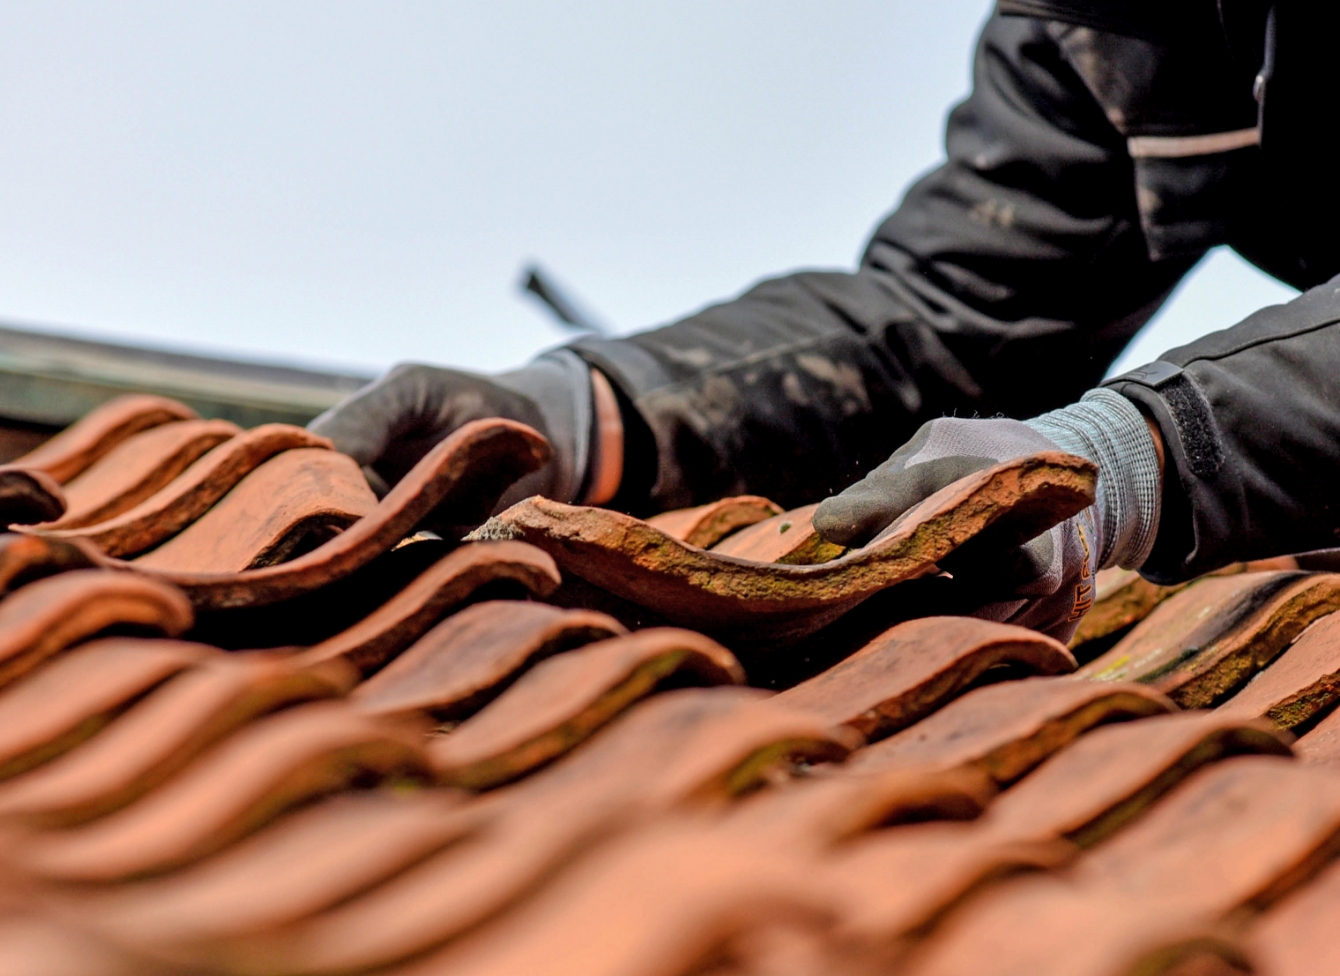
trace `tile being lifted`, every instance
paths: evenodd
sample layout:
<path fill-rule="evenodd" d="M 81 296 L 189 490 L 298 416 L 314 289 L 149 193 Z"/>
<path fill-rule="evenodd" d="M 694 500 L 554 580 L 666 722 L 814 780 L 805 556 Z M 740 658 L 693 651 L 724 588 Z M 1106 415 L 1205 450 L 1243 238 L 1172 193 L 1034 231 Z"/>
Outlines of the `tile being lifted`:
<path fill-rule="evenodd" d="M 463 604 L 482 587 L 503 582 L 518 584 L 534 596 L 543 598 L 561 583 L 554 561 L 543 551 L 521 542 L 470 543 L 445 555 L 362 620 L 305 650 L 301 659 L 309 663 L 337 658 L 347 660 L 366 675 L 372 673 L 421 637 L 448 612 Z"/>
<path fill-rule="evenodd" d="M 201 753 L 257 717 L 295 703 L 342 696 L 352 686 L 357 672 L 340 660 L 305 668 L 279 654 L 254 653 L 223 656 L 180 674 L 157 687 L 92 738 L 54 761 L 0 785 L 0 816 L 42 826 L 60 826 L 89 820 L 131 803 L 170 778 Z"/>
<path fill-rule="evenodd" d="M 872 741 L 908 727 L 955 697 L 991 667 L 1011 664 L 1034 674 L 1055 675 L 1075 671 L 1075 661 L 1066 648 L 1054 640 L 1029 629 L 966 617 L 926 617 L 895 625 L 849 657 L 811 679 L 778 694 L 777 701 L 821 715 L 829 721 L 850 726 Z"/>
<path fill-rule="evenodd" d="M 180 672 L 222 654 L 217 649 L 198 643 L 125 637 L 99 639 L 68 651 L 0 693 L 0 781 L 52 760 L 95 734 L 132 702 Z"/>
<path fill-rule="evenodd" d="M 477 711 L 538 660 L 569 649 L 626 632 L 612 617 L 591 611 L 565 610 L 544 604 L 516 601 L 490 601 L 476 604 L 449 617 L 355 690 L 350 698 L 356 708 L 369 714 L 389 715 L 430 713 L 445 720 L 461 719 Z"/>
<path fill-rule="evenodd" d="M 607 510 L 565 505 L 536 497 L 516 504 L 478 530 L 476 538 L 513 538 L 531 542 L 553 555 L 561 570 L 580 577 L 621 598 L 640 605 L 675 623 L 753 643 L 803 637 L 831 622 L 873 594 L 898 583 L 936 572 L 936 562 L 967 542 L 1004 545 L 1033 535 L 1085 506 L 1092 497 L 1094 472 L 1091 462 L 1053 452 L 1010 461 L 960 480 L 910 510 L 872 543 L 832 561 L 812 566 L 791 566 L 748 561 L 690 547 L 641 521 Z"/>
<path fill-rule="evenodd" d="M 332 448 L 330 442 L 299 427 L 283 424 L 267 424 L 242 432 L 212 449 L 153 495 L 119 515 L 79 529 L 42 530 L 57 537 L 88 539 L 109 555 L 120 557 L 133 556 L 151 548 L 177 533 L 199 518 L 255 468 L 281 452 L 298 448 Z"/>
<path fill-rule="evenodd" d="M 135 559 L 135 566 L 165 572 L 236 572 L 280 563 L 309 535 L 330 536 L 369 515 L 377 506 L 377 500 L 356 462 L 349 456 L 322 448 L 299 448 L 280 453 L 255 469 L 196 521 L 153 550 Z"/>
<path fill-rule="evenodd" d="M 95 563 L 179 585 L 198 609 L 217 610 L 274 603 L 307 593 L 345 577 L 396 545 L 430 515 L 463 524 L 482 521 L 504 491 L 521 476 L 545 464 L 550 454 L 546 440 L 530 428 L 512 421 L 495 419 L 470 422 L 439 443 L 365 516 L 327 542 L 285 563 L 233 572 L 163 570 L 106 556 L 85 540 L 59 540 L 81 549 Z"/>
<path fill-rule="evenodd" d="M 13 466 L 42 471 L 64 485 L 128 438 L 139 432 L 175 421 L 199 419 L 195 411 L 171 399 L 154 395 L 132 394 L 116 398 L 103 404 L 29 453 L 13 461 Z"/>
<path fill-rule="evenodd" d="M 822 761 L 841 758 L 852 744 L 815 717 L 767 702 L 767 695 L 750 689 L 723 687 L 669 692 L 639 704 L 580 749 L 532 777 L 483 798 L 499 804 L 491 825 L 358 897 L 287 928 L 213 949 L 208 957 L 259 974 L 317 973 L 372 968 L 418 954 L 481 923 L 533 888 L 565 860 L 644 817 L 665 810 L 722 802 L 770 781 L 795 760 Z"/>
<path fill-rule="evenodd" d="M 58 483 L 48 475 L 35 469 L 26 469 L 5 465 L 0 467 L 0 526 L 29 524 L 57 519 L 65 512 L 67 505 L 64 493 Z"/>
<path fill-rule="evenodd" d="M 185 420 L 163 424 L 133 435 L 120 443 L 63 486 L 68 508 L 61 518 L 42 527 L 50 529 L 74 529 L 94 524 L 116 516 L 134 507 L 168 484 L 201 456 L 242 431 L 237 425 L 225 420 Z"/>
<path fill-rule="evenodd" d="M 1340 574 L 1284 572 L 1242 574 L 1202 579 L 1165 602 L 1106 653 L 1081 669 L 1080 675 L 1102 680 L 1139 681 L 1168 695 L 1182 707 L 1197 708 L 1218 704 L 1276 657 L 1313 621 L 1340 608 Z"/>
<path fill-rule="evenodd" d="M 156 630 L 171 638 L 186 632 L 193 622 L 191 607 L 181 592 L 168 584 L 127 574 L 95 570 L 74 570 L 27 584 L 0 601 L 0 689 L 17 679 L 57 653 L 109 627 L 128 626 Z"/>
<path fill-rule="evenodd" d="M 1110 722 L 1136 719 L 1172 711 L 1176 707 L 1161 694 L 1142 685 L 1095 682 L 1075 677 L 1039 677 L 1003 682 L 971 691 L 911 727 L 855 754 L 847 765 L 858 770 L 922 767 L 939 769 L 973 765 L 985 771 L 997 784 L 1009 784 L 1093 727 Z"/>
<path fill-rule="evenodd" d="M 646 522 L 668 535 L 697 548 L 711 548 L 732 533 L 781 513 L 781 508 L 773 502 L 759 496 L 744 495 L 725 498 L 718 501 L 692 508 L 669 511 L 650 517 Z"/>
<path fill-rule="evenodd" d="M 1333 708 L 1340 699 L 1340 614 L 1333 613 L 1316 620 L 1272 663 L 1217 709 L 1220 714 L 1245 718 L 1266 718 L 1282 729 L 1293 729 Z"/>
<path fill-rule="evenodd" d="M 710 548 L 717 553 L 758 562 L 798 565 L 811 565 L 831 561 L 847 551 L 844 547 L 824 541 L 813 527 L 812 518 L 818 503 L 776 515 L 771 518 L 743 530 Z"/>
<path fill-rule="evenodd" d="M 37 877 L 66 882 L 112 882 L 160 872 L 196 861 L 264 825 L 285 811 L 316 798 L 361 784 L 391 779 L 424 780 L 430 773 L 421 746 L 423 728 L 360 716 L 340 701 L 302 705 L 254 722 L 197 760 L 183 773 L 136 804 L 83 826 L 32 835 L 9 857 L 16 867 Z"/>
<path fill-rule="evenodd" d="M 486 789 L 514 780 L 574 748 L 666 679 L 701 685 L 743 684 L 746 676 L 733 655 L 719 644 L 695 632 L 670 628 L 654 628 L 585 645 L 540 661 L 492 703 L 445 736 L 434 740 L 428 747 L 439 782 L 469 789 Z"/>
<path fill-rule="evenodd" d="M 1166 966 L 1178 947 L 1196 943 L 1232 913 L 1245 907 L 1268 905 L 1304 880 L 1328 860 L 1340 833 L 1340 777 L 1273 756 L 1229 759 L 1195 774 L 1136 823 L 1085 855 L 1065 875 L 1022 878 L 1000 884 L 972 900 L 948 918 L 905 971 L 912 975 L 1033 973 L 1039 976 L 1086 976 L 1163 971 L 1152 967 L 1161 955 Z"/>

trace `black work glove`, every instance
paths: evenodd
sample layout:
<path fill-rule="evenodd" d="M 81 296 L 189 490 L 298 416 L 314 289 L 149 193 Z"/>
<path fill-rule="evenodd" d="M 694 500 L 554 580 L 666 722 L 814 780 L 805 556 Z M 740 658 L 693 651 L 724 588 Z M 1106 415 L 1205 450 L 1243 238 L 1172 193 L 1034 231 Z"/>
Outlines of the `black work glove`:
<path fill-rule="evenodd" d="M 960 478 L 1006 460 L 1043 451 L 1064 451 L 1094 460 L 1099 469 L 1096 503 L 1012 552 L 986 553 L 974 550 L 941 563 L 977 604 L 967 608 L 976 616 L 1028 626 L 1067 641 L 1092 603 L 1092 575 L 1097 569 L 1118 563 L 1136 569 L 1148 557 L 1159 519 L 1159 471 L 1152 434 L 1135 405 L 1109 390 L 1096 390 L 1076 404 L 1025 423 L 1007 419 L 974 420 L 943 418 L 925 423 L 908 443 L 854 486 L 820 504 L 813 517 L 814 527 L 826 540 L 848 546 L 866 543 L 916 503 Z"/>
<path fill-rule="evenodd" d="M 581 499 L 588 476 L 595 425 L 590 367 L 570 350 L 562 349 L 545 354 L 523 368 L 491 377 L 421 364 L 402 364 L 314 419 L 307 428 L 334 441 L 335 447 L 362 464 L 375 488 L 396 483 L 437 443 L 469 421 L 497 417 L 523 422 L 547 437 L 554 451 L 548 465 L 518 481 L 503 497 L 500 508 L 537 493 L 566 503 Z"/>

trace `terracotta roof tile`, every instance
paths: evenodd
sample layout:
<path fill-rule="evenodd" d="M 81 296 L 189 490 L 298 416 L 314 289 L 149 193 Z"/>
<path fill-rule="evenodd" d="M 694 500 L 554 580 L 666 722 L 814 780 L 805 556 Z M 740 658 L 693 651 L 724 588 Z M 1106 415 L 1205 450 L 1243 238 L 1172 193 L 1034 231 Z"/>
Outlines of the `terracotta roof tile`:
<path fill-rule="evenodd" d="M 1217 709 L 1221 714 L 1251 718 L 1264 717 L 1282 729 L 1294 729 L 1331 710 L 1340 699 L 1340 616 L 1330 614 L 1315 621 L 1268 667 Z"/>
<path fill-rule="evenodd" d="M 222 654 L 217 649 L 201 644 L 181 641 L 115 637 L 88 642 L 65 653 L 13 685 L 0 698 L 0 779 L 7 779 L 60 755 L 96 733 L 127 706 L 175 674 Z"/>
<path fill-rule="evenodd" d="M 166 485 L 206 452 L 241 432 L 238 426 L 225 420 L 182 420 L 159 425 L 128 437 L 63 486 L 68 509 L 59 519 L 43 527 L 55 529 L 79 528 L 109 519 L 132 508 Z"/>
<path fill-rule="evenodd" d="M 573 573 L 626 600 L 648 607 L 668 620 L 751 642 L 804 636 L 831 622 L 866 598 L 894 584 L 936 572 L 936 562 L 981 533 L 1026 537 L 1083 507 L 1092 496 L 1093 469 L 1090 463 L 1061 454 L 1043 454 L 995 466 L 947 487 L 904 515 L 874 542 L 830 562 L 812 566 L 790 566 L 741 560 L 690 547 L 638 520 L 605 510 L 570 506 L 536 497 L 517 504 L 481 529 L 478 537 L 517 538 L 549 551 L 563 571 Z"/>
<path fill-rule="evenodd" d="M 1313 621 L 1340 608 L 1340 575 L 1323 573 L 1273 572 L 1245 574 L 1204 579 L 1169 599 L 1107 653 L 1084 667 L 1080 674 L 1106 680 L 1140 681 L 1167 694 L 1183 707 L 1205 707 L 1219 703 L 1275 658 Z"/>
<path fill-rule="evenodd" d="M 61 540 L 13 533 L 0 533 L 0 597 L 33 580 L 74 569 L 91 568 L 96 564 L 90 549 Z"/>
<path fill-rule="evenodd" d="M 0 469 L 0 525 L 37 523 L 59 518 L 65 512 L 67 505 L 64 493 L 58 483 L 48 475 L 35 469 L 26 469 L 3 465 Z"/>
<path fill-rule="evenodd" d="M 196 521 L 255 468 L 281 452 L 297 448 L 331 448 L 330 442 L 293 425 L 269 424 L 242 432 L 211 449 L 151 496 L 114 517 L 99 519 L 80 529 L 45 529 L 57 537 L 89 539 L 108 555 L 119 557 L 133 556 L 153 547 Z"/>
<path fill-rule="evenodd" d="M 206 749 L 257 717 L 293 703 L 342 696 L 352 684 L 356 673 L 345 662 L 333 661 L 310 667 L 299 666 L 292 659 L 270 654 L 223 656 L 182 672 L 153 690 L 96 736 L 53 761 L 0 785 L 0 817 L 19 818 L 28 823 L 61 825 L 89 820 L 131 803 L 174 774 Z"/>
<path fill-rule="evenodd" d="M 309 535 L 326 538 L 372 513 L 378 502 L 355 460 L 345 455 L 319 448 L 299 448 L 283 452 L 260 465 L 197 520 L 134 562 L 135 567 L 164 572 L 234 573 L 284 562 Z"/>
<path fill-rule="evenodd" d="M 736 533 L 711 548 L 716 553 L 759 562 L 795 565 L 812 565 L 830 561 L 845 553 L 845 548 L 822 540 L 812 525 L 812 518 L 818 503 L 794 510 L 780 513 Z"/>
<path fill-rule="evenodd" d="M 650 693 L 664 680 L 707 685 L 744 683 L 744 672 L 729 650 L 695 632 L 668 628 L 653 628 L 634 634 L 618 636 L 540 661 L 498 698 L 449 734 L 433 742 L 429 750 L 440 782 L 472 789 L 488 788 L 514 780 L 575 747 L 633 703 Z"/>
<path fill-rule="evenodd" d="M 170 422 L 198 419 L 198 415 L 191 409 L 171 399 L 153 395 L 131 394 L 108 401 L 34 450 L 14 460 L 14 466 L 45 472 L 61 484 L 67 483 L 122 442 L 135 434 Z"/>
<path fill-rule="evenodd" d="M 369 714 L 386 715 L 429 712 L 443 719 L 459 719 L 471 714 L 495 697 L 533 662 L 567 649 L 626 632 L 621 624 L 606 615 L 590 611 L 567 611 L 541 604 L 515 601 L 491 601 L 470 606 L 445 620 L 354 691 L 352 700 L 356 708 Z"/>
<path fill-rule="evenodd" d="M 781 507 L 765 498 L 745 495 L 735 496 L 692 508 L 672 511 L 650 517 L 646 522 L 666 534 L 698 548 L 711 548 L 733 533 L 781 513 Z"/>
<path fill-rule="evenodd" d="M 1335 688 L 1336 576 L 1298 572 L 1292 560 L 1235 567 L 1176 591 L 1106 574 L 1080 660 L 1106 655 L 1077 675 L 1067 649 L 1033 632 L 985 621 L 924 615 L 937 603 L 936 563 L 1033 534 L 1083 503 L 1092 484 L 1088 466 L 1056 455 L 1029 459 L 968 479 L 905 517 L 881 541 L 836 558 L 816 543 L 805 508 L 782 514 L 766 498 L 742 497 L 646 520 L 532 499 L 481 532 L 534 541 L 453 542 L 484 519 L 509 483 L 546 460 L 547 445 L 511 422 L 474 423 L 438 448 L 380 503 L 371 498 L 354 464 L 305 432 L 279 425 L 235 434 L 185 467 L 167 442 L 206 423 L 154 398 L 109 405 L 6 476 L 40 508 L 61 491 L 40 469 L 104 484 L 110 512 L 150 482 L 161 487 L 129 510 L 72 532 L 0 536 L 0 660 L 14 669 L 0 696 L 0 960 L 28 976 L 145 973 L 580 973 L 584 976 L 869 976 L 870 972 L 1218 976 L 1263 962 L 1286 974 L 1327 957 L 1335 874 L 1324 869 L 1340 841 L 1340 715 Z M 137 636 L 101 637 L 109 625 L 181 633 L 193 624 L 186 593 L 200 612 L 188 637 L 250 652 Z M 736 651 L 756 681 L 815 676 L 778 695 L 734 685 L 744 679 Z M 156 460 L 125 445 L 163 443 Z M 1212 714 L 1175 708 L 1227 700 Z"/>
<path fill-rule="evenodd" d="M 541 550 L 523 543 L 500 542 L 467 544 L 442 557 L 366 617 L 342 631 L 310 647 L 303 657 L 310 662 L 342 657 L 368 675 L 425 635 L 438 620 L 463 604 L 482 588 L 502 582 L 516 583 L 537 597 L 548 596 L 561 581 L 552 559 Z"/>
<path fill-rule="evenodd" d="M 1313 974 L 1340 972 L 1340 930 L 1335 923 L 1337 906 L 1340 902 L 1340 863 L 1332 863 L 1310 884 L 1289 896 L 1252 928 L 1247 945 L 1260 970 L 1272 976 L 1309 976 Z"/>
<path fill-rule="evenodd" d="M 100 570 L 76 570 L 30 583 L 0 602 L 0 689 L 58 652 L 107 628 L 115 626 L 136 626 L 174 637 L 182 633 L 192 624 L 192 610 L 179 591 L 168 585 L 131 575 Z"/>
<path fill-rule="evenodd" d="M 1242 906 L 1270 902 L 1312 872 L 1340 829 L 1340 778 L 1275 758 L 1243 756 L 1199 772 L 1135 824 L 1082 858 L 1064 875 L 1023 879 L 1003 884 L 975 899 L 948 921 L 907 972 L 921 976 L 968 972 L 1084 975 L 1134 972 L 1138 963 L 1209 932 L 1210 926 Z"/>
<path fill-rule="evenodd" d="M 1073 677 L 1039 677 L 1005 682 L 980 688 L 961 697 L 909 728 L 860 752 L 851 762 L 858 769 L 926 767 L 945 768 L 974 764 L 1000 784 L 1010 783 L 1086 731 L 1098 725 L 1164 713 L 1176 707 L 1162 695 L 1141 685 L 1099 682 Z"/>
<path fill-rule="evenodd" d="M 778 695 L 778 701 L 820 714 L 829 722 L 848 725 L 872 741 L 909 726 L 951 700 L 992 667 L 1012 665 L 1024 673 L 1052 675 L 1074 671 L 1075 660 L 1060 643 L 1025 628 L 968 618 L 929 617 L 898 624 L 832 668 Z"/>
<path fill-rule="evenodd" d="M 31 836 L 13 856 L 18 865 L 37 876 L 60 881 L 106 882 L 158 872 L 199 859 L 305 801 L 358 784 L 393 777 L 426 777 L 429 771 L 421 743 L 422 730 L 360 715 L 340 701 L 299 706 L 253 722 L 140 802 L 82 826 Z"/>

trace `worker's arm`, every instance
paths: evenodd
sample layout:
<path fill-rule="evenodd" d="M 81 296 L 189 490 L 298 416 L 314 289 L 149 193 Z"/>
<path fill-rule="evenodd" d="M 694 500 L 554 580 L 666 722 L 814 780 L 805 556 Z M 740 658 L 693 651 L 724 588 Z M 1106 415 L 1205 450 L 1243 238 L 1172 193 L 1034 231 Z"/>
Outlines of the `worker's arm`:
<path fill-rule="evenodd" d="M 1233 561 L 1340 547 L 1340 323 L 1340 277 L 1308 291 L 1287 304 L 1262 309 L 1239 324 L 1164 354 L 1158 361 L 1106 384 L 1138 405 L 1160 428 L 1167 458 L 1161 531 L 1141 572 L 1159 582 L 1177 582 Z"/>
<path fill-rule="evenodd" d="M 1007 419 L 936 419 L 857 484 L 818 506 L 813 525 L 829 540 L 851 545 L 864 542 L 922 499 L 960 477 L 998 461 L 1051 448 L 1086 456 L 1098 465 L 1097 502 L 1014 553 L 978 554 L 958 571 L 982 596 L 977 612 L 1067 637 L 1086 607 L 1092 570 L 1113 565 L 1135 568 L 1158 583 L 1176 583 L 1233 562 L 1340 546 L 1340 311 L 1340 276 L 1286 304 L 1263 309 L 1234 327 L 1204 337 L 1085 395 L 1080 402 L 1022 423 Z"/>
<path fill-rule="evenodd" d="M 1100 380 L 1109 364 L 1201 253 L 1194 241 L 1172 258 L 1154 262 L 1141 227 L 1134 171 L 1126 143 L 1062 49 L 1066 29 L 1029 18 L 991 17 L 977 47 L 972 95 L 949 116 L 946 162 L 910 189 L 901 206 L 879 227 L 854 273 L 800 273 L 764 282 L 738 298 L 663 328 L 622 339 L 577 341 L 561 372 L 571 389 L 562 389 L 551 359 L 497 380 L 426 367 L 398 370 L 319 420 L 314 427 L 390 480 L 462 420 L 490 412 L 539 425 L 555 443 L 557 462 L 521 487 L 568 500 L 605 501 L 638 512 L 695 504 L 731 493 L 756 492 L 792 507 L 841 490 L 882 461 L 925 421 L 945 414 L 1026 417 L 1073 400 Z M 609 377 L 623 429 L 620 463 L 592 469 L 601 445 L 617 441 L 608 424 L 594 424 L 592 375 Z M 597 372 L 570 368 L 578 356 Z"/>
<path fill-rule="evenodd" d="M 819 499 L 850 484 L 884 459 L 925 421 L 946 414 L 1027 417 L 1071 401 L 1100 381 L 1109 364 L 1200 254 L 1151 261 L 1136 205 L 1136 182 L 1125 144 L 1053 38 L 1057 30 L 1035 20 L 994 16 L 986 25 L 976 56 L 973 93 L 948 119 L 946 162 L 910 189 L 901 206 L 877 230 L 856 273 L 803 273 L 764 282 L 740 297 L 667 327 L 619 340 L 580 340 L 571 348 L 609 375 L 632 410 L 624 500 L 630 507 L 669 508 L 739 492 L 759 492 L 790 506 Z"/>

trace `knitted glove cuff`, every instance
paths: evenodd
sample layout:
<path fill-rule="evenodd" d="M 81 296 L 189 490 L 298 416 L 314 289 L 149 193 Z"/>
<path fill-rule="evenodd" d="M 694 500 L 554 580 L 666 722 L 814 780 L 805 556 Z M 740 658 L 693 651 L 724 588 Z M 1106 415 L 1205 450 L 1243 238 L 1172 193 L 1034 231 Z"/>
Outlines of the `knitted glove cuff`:
<path fill-rule="evenodd" d="M 554 481 L 546 493 L 557 500 L 569 503 L 579 502 L 585 493 L 590 475 L 592 448 L 596 420 L 589 366 L 572 351 L 561 348 L 544 353 L 524 367 L 491 377 L 499 386 L 529 398 L 539 409 L 545 425 L 544 433 L 554 447 Z"/>
<path fill-rule="evenodd" d="M 1096 509 L 1102 538 L 1098 563 L 1099 569 L 1115 565 L 1137 570 L 1149 556 L 1157 534 L 1161 511 L 1161 479 L 1155 443 L 1144 417 L 1131 401 L 1113 391 L 1099 388 L 1086 393 L 1079 402 L 1025 422 L 1028 426 L 1057 444 L 1062 450 L 1090 459 L 1098 465 Z"/>

